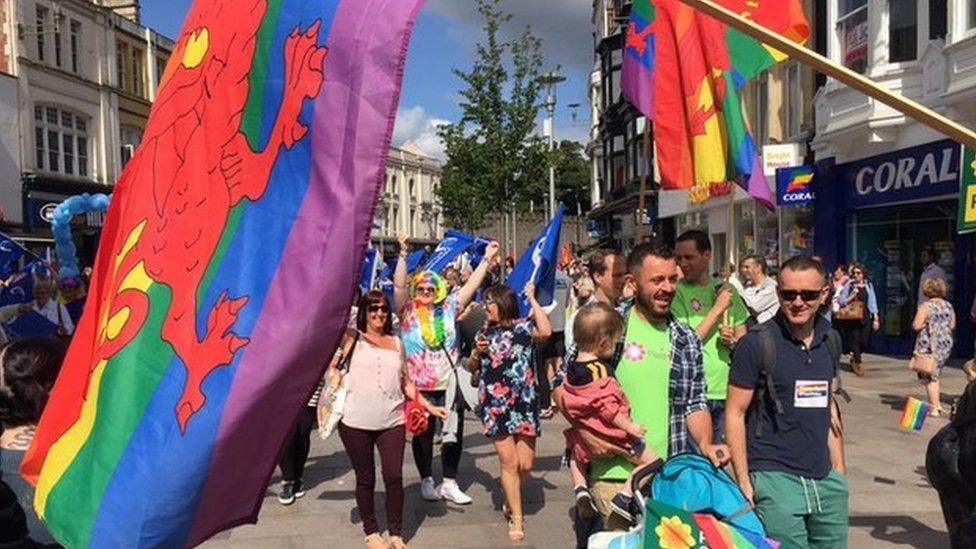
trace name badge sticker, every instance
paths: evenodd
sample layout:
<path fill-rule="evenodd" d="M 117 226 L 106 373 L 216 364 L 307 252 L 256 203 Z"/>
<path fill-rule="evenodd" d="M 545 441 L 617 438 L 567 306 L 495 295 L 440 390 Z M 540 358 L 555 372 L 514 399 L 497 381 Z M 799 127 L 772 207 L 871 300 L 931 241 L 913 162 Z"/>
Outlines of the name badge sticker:
<path fill-rule="evenodd" d="M 829 382 L 816 380 L 797 380 L 795 383 L 794 400 L 794 408 L 827 408 L 829 399 Z"/>

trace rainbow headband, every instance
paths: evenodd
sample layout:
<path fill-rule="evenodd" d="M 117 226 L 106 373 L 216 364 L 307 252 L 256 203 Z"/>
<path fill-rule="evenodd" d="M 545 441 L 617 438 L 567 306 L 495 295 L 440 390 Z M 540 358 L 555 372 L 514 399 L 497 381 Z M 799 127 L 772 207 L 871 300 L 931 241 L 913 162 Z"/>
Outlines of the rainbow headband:
<path fill-rule="evenodd" d="M 423 284 L 428 284 L 434 286 L 436 290 L 433 303 L 441 303 L 446 299 L 448 292 L 447 286 L 443 278 L 433 271 L 423 271 L 413 276 L 409 289 L 409 295 L 412 300 L 416 300 L 416 291 L 417 287 Z"/>

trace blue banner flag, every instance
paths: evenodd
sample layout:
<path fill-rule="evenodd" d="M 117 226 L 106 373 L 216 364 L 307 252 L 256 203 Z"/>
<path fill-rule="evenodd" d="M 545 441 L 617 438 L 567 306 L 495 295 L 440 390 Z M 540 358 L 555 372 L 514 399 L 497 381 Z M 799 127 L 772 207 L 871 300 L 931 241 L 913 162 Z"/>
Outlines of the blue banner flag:
<path fill-rule="evenodd" d="M 35 311 L 32 310 L 24 314 L 19 315 L 5 325 L 5 329 L 12 339 L 32 337 L 44 337 L 53 336 L 57 329 L 57 325 Z"/>
<path fill-rule="evenodd" d="M 424 271 L 431 271 L 439 273 L 463 252 L 473 249 L 478 256 L 482 255 L 489 241 L 454 229 L 448 229 L 445 233 L 445 237 L 431 255 L 424 267 Z"/>
<path fill-rule="evenodd" d="M 34 280 L 32 275 L 29 271 L 19 273 L 6 283 L 0 291 L 0 306 L 4 306 L 19 303 L 25 303 L 33 300 L 33 296 Z"/>
<path fill-rule="evenodd" d="M 508 278 L 507 284 L 519 295 L 519 307 L 521 316 L 527 316 L 531 308 L 521 292 L 529 281 L 533 282 L 536 287 L 536 298 L 539 303 L 545 306 L 551 305 L 553 298 L 556 272 L 558 261 L 560 237 L 564 206 L 560 203 L 552 219 L 534 239 L 517 262 Z"/>
<path fill-rule="evenodd" d="M 17 260 L 25 254 L 25 249 L 18 243 L 6 235 L 0 233 L 0 265 L 4 265 Z"/>
<path fill-rule="evenodd" d="M 409 253 L 406 259 L 408 274 L 408 276 L 413 274 L 422 263 L 426 254 L 424 250 L 420 249 L 413 252 Z M 385 264 L 381 270 L 380 278 L 381 280 L 388 279 L 392 280 L 396 265 L 396 260 L 393 263 Z"/>
<path fill-rule="evenodd" d="M 365 293 L 373 289 L 377 281 L 377 275 L 381 261 L 378 252 L 374 247 L 369 246 L 364 255 L 364 259 L 361 272 L 359 286 L 362 293 Z"/>

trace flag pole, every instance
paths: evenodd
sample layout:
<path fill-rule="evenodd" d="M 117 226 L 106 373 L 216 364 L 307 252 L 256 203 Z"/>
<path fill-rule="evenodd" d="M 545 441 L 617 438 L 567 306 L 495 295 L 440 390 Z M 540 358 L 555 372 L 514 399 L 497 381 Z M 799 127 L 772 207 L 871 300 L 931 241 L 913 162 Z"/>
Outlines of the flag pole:
<path fill-rule="evenodd" d="M 636 245 L 643 243 L 644 223 L 643 224 L 646 206 L 646 202 L 647 180 L 651 165 L 650 160 L 650 124 L 648 118 L 644 117 L 642 144 L 643 166 L 640 182 L 638 198 L 638 208 L 636 235 Z"/>
<path fill-rule="evenodd" d="M 816 70 L 845 84 L 918 121 L 968 147 L 976 148 L 976 132 L 906 97 L 892 92 L 866 77 L 826 58 L 819 54 L 776 33 L 709 0 L 678 0 L 684 4 L 700 11 L 810 66 Z"/>

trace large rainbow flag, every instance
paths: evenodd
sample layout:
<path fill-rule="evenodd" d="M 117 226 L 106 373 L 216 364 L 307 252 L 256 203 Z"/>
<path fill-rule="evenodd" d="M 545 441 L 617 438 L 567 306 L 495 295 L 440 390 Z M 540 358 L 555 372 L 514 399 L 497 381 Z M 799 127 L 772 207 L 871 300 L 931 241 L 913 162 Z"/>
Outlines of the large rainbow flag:
<path fill-rule="evenodd" d="M 625 96 L 646 116 L 653 119 L 656 154 L 664 190 L 702 188 L 727 182 L 742 182 L 744 175 L 754 173 L 757 162 L 756 146 L 744 121 L 738 89 L 749 79 L 783 59 L 785 55 L 676 0 L 634 0 L 626 39 L 621 85 Z M 798 42 L 806 41 L 810 30 L 798 0 L 715 0 L 718 4 L 735 11 L 770 29 Z M 752 182 L 747 190 L 765 194 L 761 199 L 771 204 L 772 195 L 765 183 L 761 187 Z"/>
<path fill-rule="evenodd" d="M 255 520 L 286 433 L 309 397 L 338 341 L 356 285 L 387 157 L 411 26 L 422 0 L 197 0 L 190 10 L 167 67 L 140 146 L 118 182 L 102 234 L 87 308 L 21 471 L 36 483 L 35 508 L 58 540 L 68 547 L 192 546 L 229 527 Z"/>
<path fill-rule="evenodd" d="M 761 534 L 741 529 L 719 520 L 712 515 L 705 513 L 691 513 L 650 499 L 645 507 L 643 548 L 681 549 L 779 549 L 779 543 Z"/>

